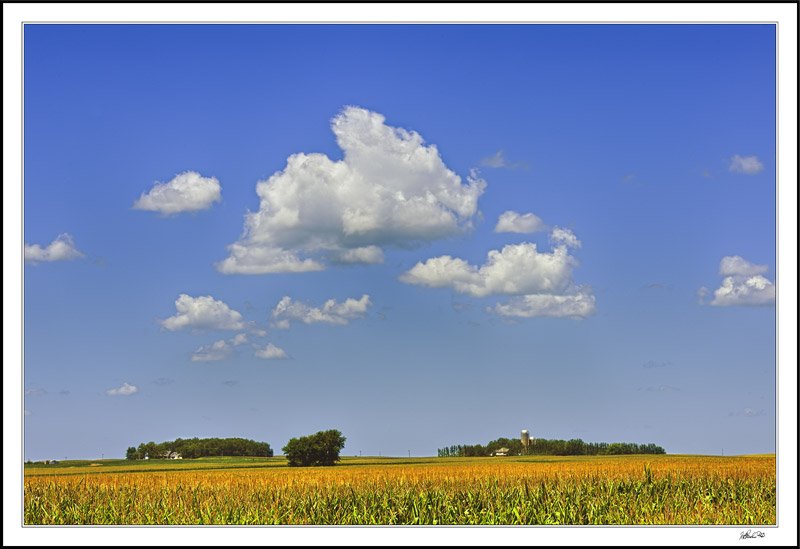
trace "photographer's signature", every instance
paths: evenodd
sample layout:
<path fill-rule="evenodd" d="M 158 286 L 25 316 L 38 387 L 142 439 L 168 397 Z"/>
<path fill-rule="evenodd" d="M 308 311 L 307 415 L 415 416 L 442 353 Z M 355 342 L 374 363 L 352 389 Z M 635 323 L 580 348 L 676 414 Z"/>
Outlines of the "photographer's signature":
<path fill-rule="evenodd" d="M 765 533 L 760 531 L 756 531 L 754 532 L 750 530 L 745 531 L 747 532 L 741 532 L 739 540 L 746 539 L 761 538 L 765 537 Z"/>

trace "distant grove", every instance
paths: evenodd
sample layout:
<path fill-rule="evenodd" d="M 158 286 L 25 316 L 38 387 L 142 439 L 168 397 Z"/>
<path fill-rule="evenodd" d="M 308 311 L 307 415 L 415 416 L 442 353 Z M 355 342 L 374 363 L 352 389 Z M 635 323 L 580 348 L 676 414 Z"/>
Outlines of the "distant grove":
<path fill-rule="evenodd" d="M 484 446 L 480 444 L 470 445 L 454 445 L 436 450 L 438 457 L 475 457 L 492 456 L 502 448 L 507 449 L 507 455 L 611 455 L 634 454 L 666 454 L 665 449 L 652 443 L 641 445 L 633 443 L 587 443 L 580 439 L 562 440 L 551 440 L 538 438 L 526 449 L 519 438 L 498 438 Z"/>
<path fill-rule="evenodd" d="M 262 457 L 273 457 L 273 451 L 268 443 L 255 441 L 242 438 L 208 438 L 200 439 L 196 437 L 189 439 L 178 438 L 174 441 L 141 443 L 138 447 L 128 447 L 125 458 L 130 460 L 141 459 L 159 459 L 171 452 L 177 452 L 183 458 L 187 459 L 212 456 L 239 456 Z"/>

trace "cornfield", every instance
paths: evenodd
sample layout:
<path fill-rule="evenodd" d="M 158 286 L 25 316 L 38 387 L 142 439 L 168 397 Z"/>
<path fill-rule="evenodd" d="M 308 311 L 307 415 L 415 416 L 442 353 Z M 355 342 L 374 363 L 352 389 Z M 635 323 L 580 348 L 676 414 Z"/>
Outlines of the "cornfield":
<path fill-rule="evenodd" d="M 336 467 L 312 468 L 288 468 L 282 458 L 268 458 L 248 464 L 220 460 L 213 462 L 153 463 L 144 468 L 121 465 L 26 469 L 24 485 L 24 523 L 31 525 L 488 525 L 608 524 L 627 525 L 661 524 L 666 525 L 775 525 L 776 515 L 775 455 L 718 458 L 699 456 L 661 456 L 476 458 L 371 460 L 346 458 Z"/>

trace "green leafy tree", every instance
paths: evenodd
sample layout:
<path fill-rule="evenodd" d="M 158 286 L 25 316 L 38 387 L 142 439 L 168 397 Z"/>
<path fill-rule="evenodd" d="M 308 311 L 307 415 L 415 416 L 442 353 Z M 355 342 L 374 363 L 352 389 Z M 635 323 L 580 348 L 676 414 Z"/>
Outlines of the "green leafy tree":
<path fill-rule="evenodd" d="M 132 460 L 136 459 L 136 454 L 137 452 L 135 447 L 128 447 L 127 451 L 126 452 L 126 459 L 128 460 Z"/>
<path fill-rule="evenodd" d="M 291 439 L 282 449 L 289 462 L 289 466 L 331 466 L 340 460 L 339 453 L 344 447 L 346 438 L 337 430 L 333 429 L 325 431 L 320 431 L 313 435 Z"/>

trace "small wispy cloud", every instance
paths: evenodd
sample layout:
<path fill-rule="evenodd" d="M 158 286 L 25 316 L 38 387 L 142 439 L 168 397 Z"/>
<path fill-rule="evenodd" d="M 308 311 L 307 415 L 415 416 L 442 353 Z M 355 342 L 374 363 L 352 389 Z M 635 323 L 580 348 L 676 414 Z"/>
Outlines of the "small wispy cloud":
<path fill-rule="evenodd" d="M 676 392 L 681 390 L 679 388 L 667 385 L 662 385 L 657 389 L 661 392 Z"/>
<path fill-rule="evenodd" d="M 728 416 L 747 417 L 757 417 L 766 415 L 766 411 L 763 409 L 757 409 L 746 407 L 744 409 L 736 411 L 730 412 Z"/>
<path fill-rule="evenodd" d="M 650 283 L 652 284 L 647 284 L 640 287 L 640 289 L 647 290 L 659 290 L 664 289 L 669 291 L 673 290 L 673 286 L 671 284 L 655 283 Z"/>
<path fill-rule="evenodd" d="M 200 361 L 202 362 L 222 360 L 229 357 L 232 352 L 232 347 L 224 340 L 220 340 L 211 344 L 205 345 L 195 350 L 191 357 L 191 361 Z"/>
<path fill-rule="evenodd" d="M 494 155 L 489 156 L 482 159 L 480 163 L 482 166 L 494 168 L 498 168 L 506 166 L 506 161 L 504 157 L 504 153 L 502 150 L 498 150 Z"/>
<path fill-rule="evenodd" d="M 105 391 L 106 394 L 112 396 L 126 396 L 131 395 L 138 392 L 138 388 L 126 382 L 119 388 L 115 388 L 109 389 Z"/>
<path fill-rule="evenodd" d="M 175 380 L 171 378 L 161 377 L 152 382 L 158 385 L 163 386 L 171 384 L 175 382 Z"/>
<path fill-rule="evenodd" d="M 222 384 L 229 387 L 233 387 L 239 384 L 239 382 L 235 380 L 227 380 L 222 382 Z"/>
<path fill-rule="evenodd" d="M 36 389 L 28 389 L 24 391 L 25 396 L 38 396 L 46 394 L 48 392 L 44 389 L 42 388 L 38 388 Z"/>
<path fill-rule="evenodd" d="M 760 162 L 756 156 L 743 157 L 737 154 L 731 158 L 731 163 L 729 166 L 729 171 L 742 174 L 753 175 L 758 173 L 764 169 L 764 165 Z"/>
<path fill-rule="evenodd" d="M 660 362 L 652 360 L 650 360 L 643 364 L 642 367 L 646 369 L 659 368 L 663 368 L 671 365 L 671 363 L 667 362 Z"/>
<path fill-rule="evenodd" d="M 527 170 L 530 166 L 530 162 L 509 162 L 506 158 L 503 150 L 499 150 L 495 154 L 483 158 L 480 162 L 481 166 L 492 168 L 503 168 L 512 170 L 519 169 Z"/>
<path fill-rule="evenodd" d="M 32 414 L 32 412 L 26 409 L 24 411 L 24 415 L 27 416 L 33 415 Z"/>
<path fill-rule="evenodd" d="M 630 173 L 620 178 L 624 186 L 636 188 L 644 186 L 645 182 L 635 173 Z"/>
<path fill-rule="evenodd" d="M 249 343 L 248 335 L 244 333 L 240 333 L 233 337 L 226 340 L 219 340 L 211 344 L 204 345 L 195 350 L 191 357 L 192 361 L 206 362 L 222 360 L 228 358 L 234 354 L 234 348 Z M 266 331 L 264 333 L 259 335 L 266 335 Z"/>

